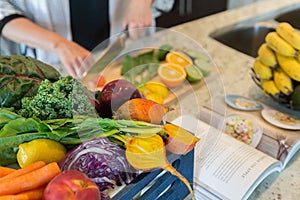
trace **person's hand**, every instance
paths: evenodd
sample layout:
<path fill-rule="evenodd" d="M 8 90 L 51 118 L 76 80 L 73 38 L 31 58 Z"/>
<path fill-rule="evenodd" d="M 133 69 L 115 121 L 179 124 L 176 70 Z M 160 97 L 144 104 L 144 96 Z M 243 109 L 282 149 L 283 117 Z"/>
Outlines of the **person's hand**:
<path fill-rule="evenodd" d="M 58 43 L 55 50 L 59 56 L 62 63 L 67 69 L 69 74 L 70 74 L 75 77 L 81 77 L 82 75 L 88 68 L 92 63 L 93 61 L 92 57 L 91 52 L 82 47 L 76 43 L 75 42 L 64 39 Z"/>
<path fill-rule="evenodd" d="M 124 18 L 122 26 L 123 26 L 123 30 L 128 29 L 129 35 L 131 39 L 136 39 L 144 33 L 144 29 L 143 28 L 151 26 L 152 22 L 152 11 L 151 7 L 153 0 L 131 0 L 131 2 L 128 7 L 127 11 Z"/>

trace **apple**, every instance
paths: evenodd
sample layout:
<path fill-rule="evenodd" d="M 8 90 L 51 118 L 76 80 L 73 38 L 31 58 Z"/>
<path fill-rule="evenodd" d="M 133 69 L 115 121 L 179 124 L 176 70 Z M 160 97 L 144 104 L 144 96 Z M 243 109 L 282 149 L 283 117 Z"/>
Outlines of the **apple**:
<path fill-rule="evenodd" d="M 44 200 L 56 200 L 58 199 L 63 200 L 67 200 L 71 199 L 76 200 L 101 200 L 101 195 L 100 190 L 94 182 L 88 178 L 88 176 L 81 172 L 77 170 L 65 170 L 52 179 L 47 185 L 44 192 L 43 197 Z"/>

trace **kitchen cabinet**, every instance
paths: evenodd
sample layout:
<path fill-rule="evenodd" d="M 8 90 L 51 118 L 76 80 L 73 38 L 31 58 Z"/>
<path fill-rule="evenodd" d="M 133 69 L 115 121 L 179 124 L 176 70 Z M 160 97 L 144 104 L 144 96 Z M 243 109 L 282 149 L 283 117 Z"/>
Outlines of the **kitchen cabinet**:
<path fill-rule="evenodd" d="M 157 18 L 156 23 L 157 27 L 167 28 L 193 20 L 206 16 L 222 11 L 226 10 L 227 8 L 227 0 L 220 0 L 216 1 L 206 0 L 175 0 L 175 2 L 173 8 L 170 12 L 164 13 L 159 17 Z"/>

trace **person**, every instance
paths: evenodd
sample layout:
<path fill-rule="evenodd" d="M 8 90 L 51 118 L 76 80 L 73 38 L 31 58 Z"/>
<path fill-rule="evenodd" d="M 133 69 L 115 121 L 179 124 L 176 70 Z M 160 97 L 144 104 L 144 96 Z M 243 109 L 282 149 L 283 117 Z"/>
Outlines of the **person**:
<path fill-rule="evenodd" d="M 127 28 L 131 38 L 137 39 L 138 35 L 138 31 L 131 31 L 140 28 L 155 26 L 155 18 L 161 15 L 161 11 L 169 11 L 173 6 L 175 0 L 89 0 L 87 1 L 75 0 L 0 0 L 0 55 L 4 55 L 19 54 L 33 57 L 48 64 L 53 65 L 60 63 L 66 68 L 68 73 L 76 77 L 83 73 L 80 69 L 81 64 L 90 54 L 92 49 L 110 36 L 122 32 Z"/>

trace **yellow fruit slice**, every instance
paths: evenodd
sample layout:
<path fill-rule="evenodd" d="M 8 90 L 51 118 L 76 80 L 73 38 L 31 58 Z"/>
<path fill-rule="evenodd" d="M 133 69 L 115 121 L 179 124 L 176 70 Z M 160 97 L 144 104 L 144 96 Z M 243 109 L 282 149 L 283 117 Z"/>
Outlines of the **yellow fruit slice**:
<path fill-rule="evenodd" d="M 29 142 L 25 143 L 19 145 L 19 149 L 17 153 L 17 159 L 18 163 L 20 166 L 22 168 L 28 165 L 37 161 L 44 161 L 45 163 L 58 162 L 64 157 L 67 151 L 65 147 L 60 143 L 56 141 L 49 139 L 36 139 Z"/>
<path fill-rule="evenodd" d="M 184 69 L 179 65 L 172 63 L 164 63 L 166 64 L 161 64 L 158 69 L 158 75 L 162 82 L 169 87 L 176 87 L 183 83 L 185 81 L 186 77 L 186 73 Z"/>
<path fill-rule="evenodd" d="M 169 52 L 166 56 L 166 62 L 170 63 L 174 63 L 180 65 L 180 66 L 184 67 L 193 63 L 192 59 L 188 56 L 185 54 L 181 52 L 177 52 L 179 51 L 175 52 Z"/>
<path fill-rule="evenodd" d="M 149 92 L 151 93 L 146 93 L 145 96 L 147 100 L 151 100 L 157 103 L 162 104 L 164 103 L 164 98 L 158 94 L 157 93 Z"/>
<path fill-rule="evenodd" d="M 162 83 L 157 81 L 149 81 L 145 83 L 144 88 L 145 88 L 152 93 L 155 93 L 163 98 L 166 98 L 167 97 L 169 93 L 168 89 L 165 84 Z"/>

